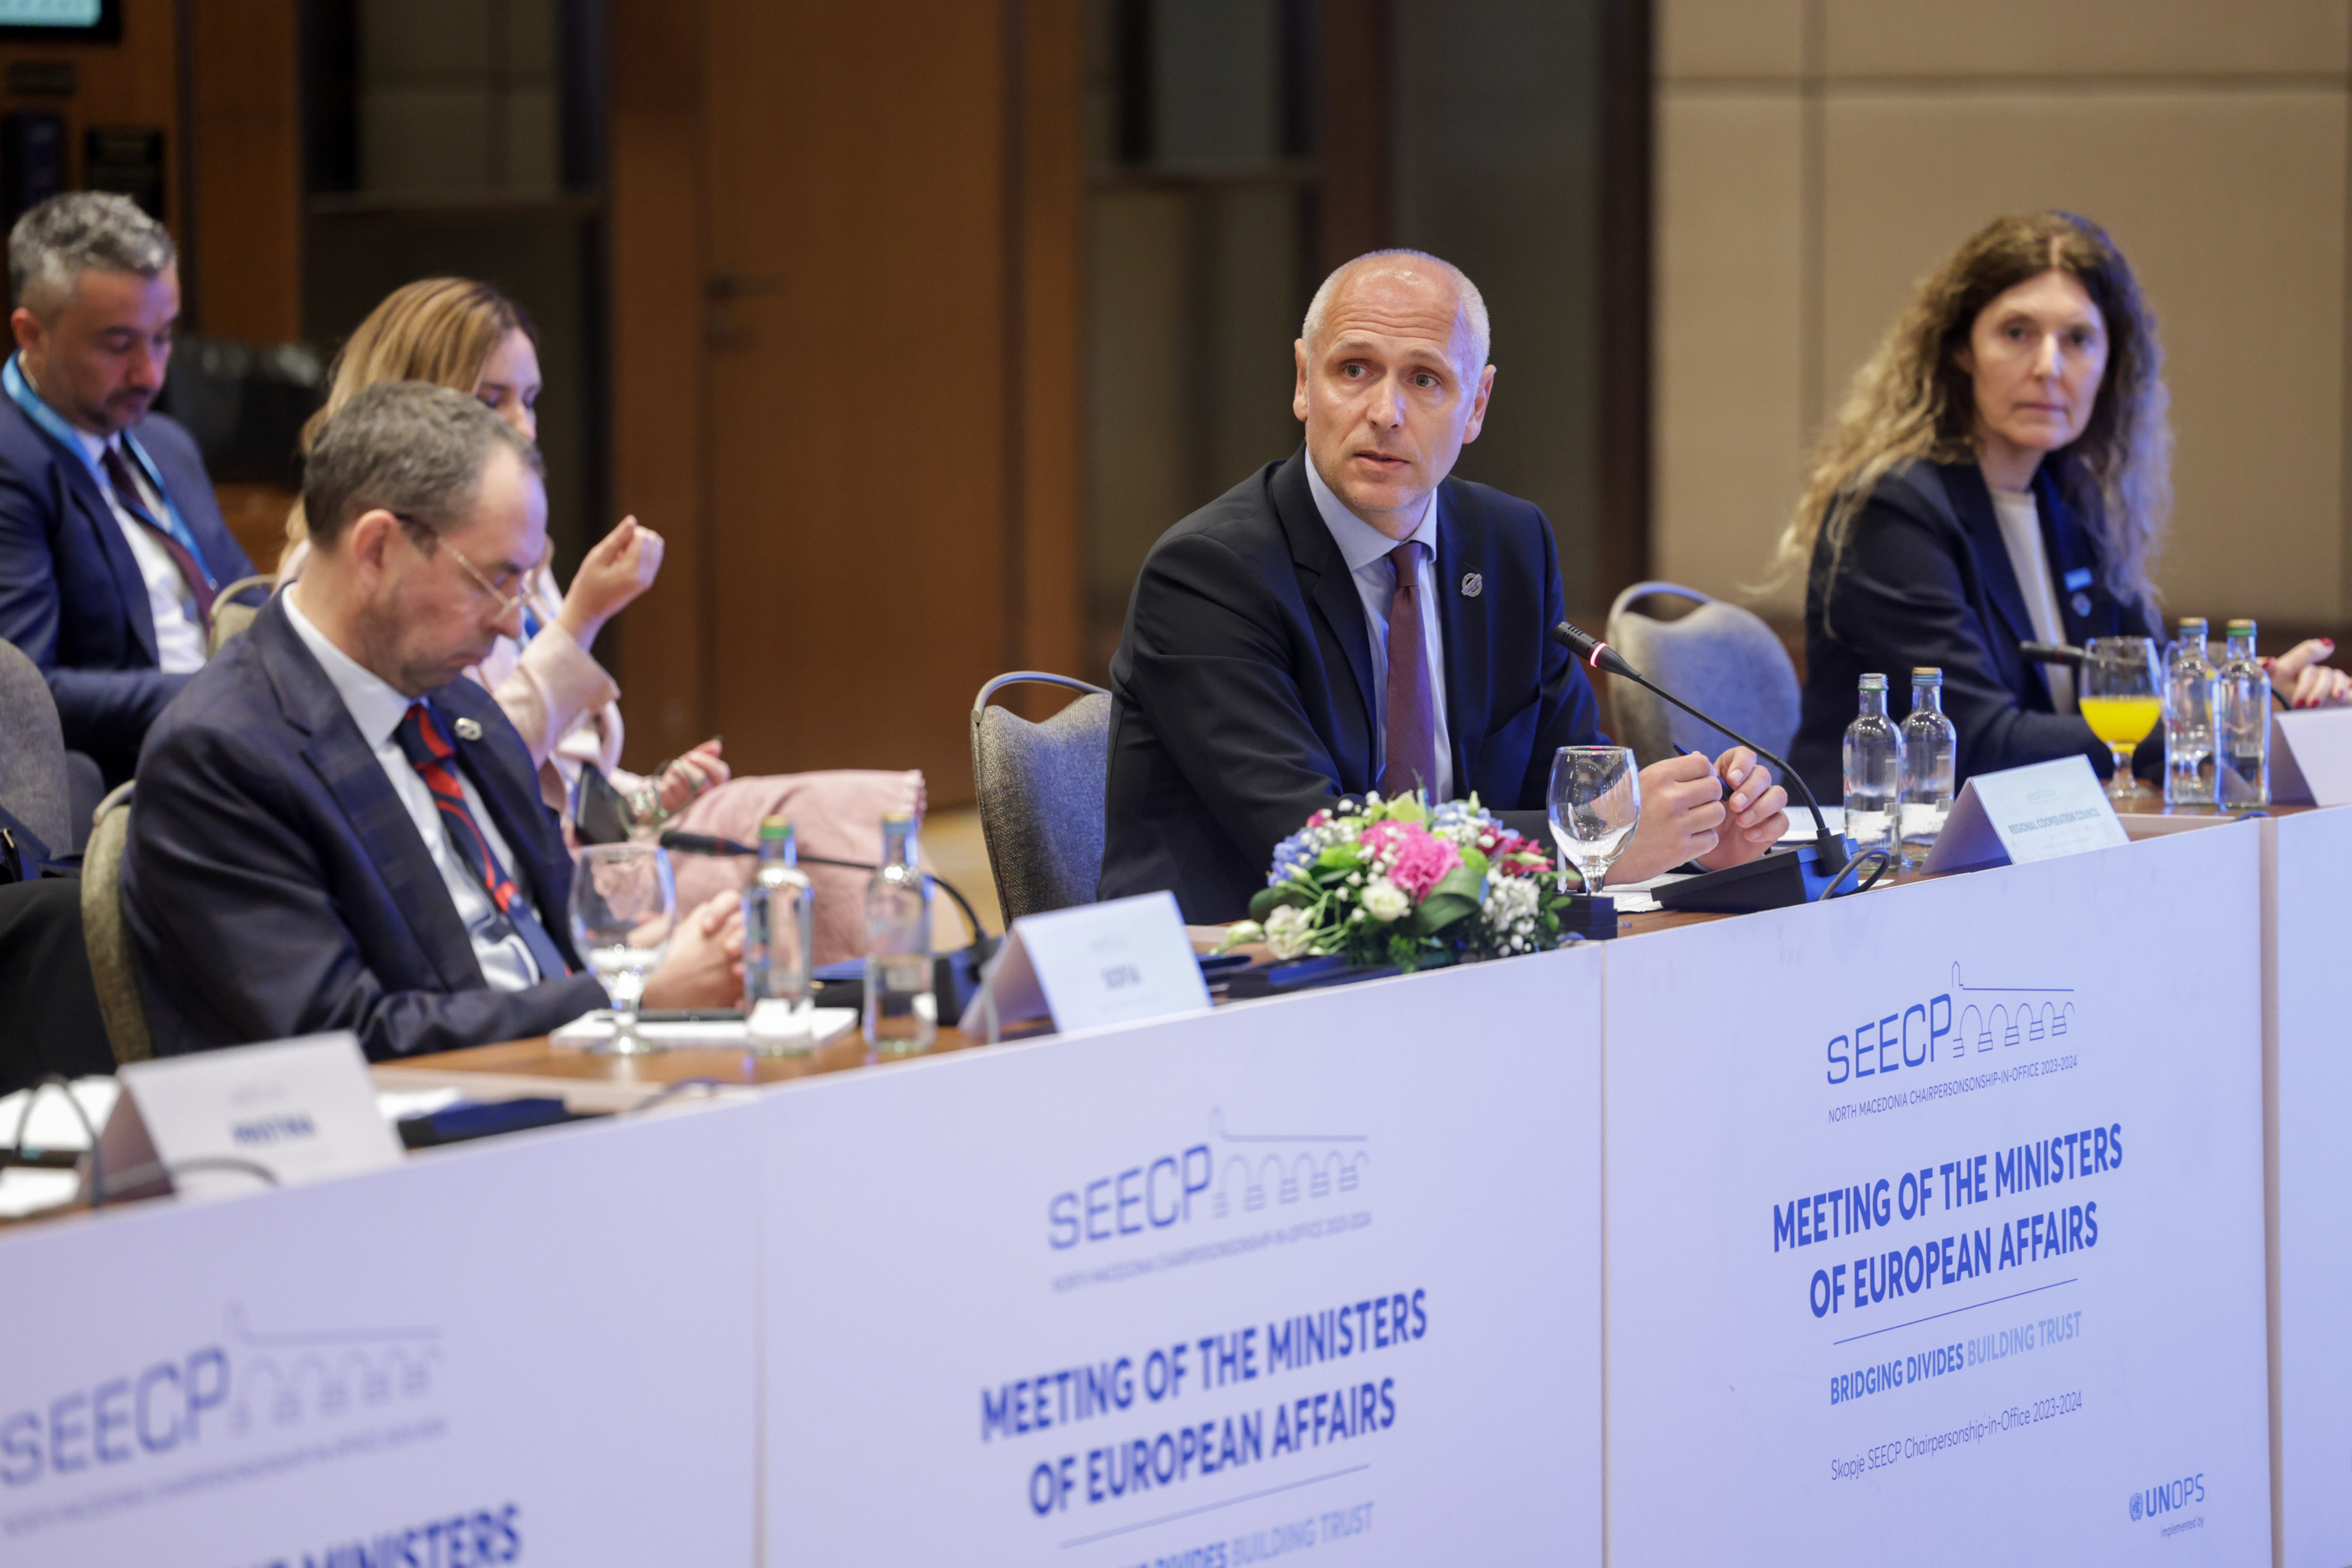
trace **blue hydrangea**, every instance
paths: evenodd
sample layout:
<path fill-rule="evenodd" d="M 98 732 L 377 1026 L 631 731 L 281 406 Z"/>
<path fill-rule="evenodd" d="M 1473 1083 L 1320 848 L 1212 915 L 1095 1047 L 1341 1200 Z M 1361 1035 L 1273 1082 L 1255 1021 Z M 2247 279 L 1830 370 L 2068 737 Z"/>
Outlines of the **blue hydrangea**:
<path fill-rule="evenodd" d="M 1268 887 L 1279 886 L 1310 868 L 1320 851 L 1313 829 L 1303 829 L 1276 844 L 1274 850 L 1272 868 L 1267 879 Z"/>

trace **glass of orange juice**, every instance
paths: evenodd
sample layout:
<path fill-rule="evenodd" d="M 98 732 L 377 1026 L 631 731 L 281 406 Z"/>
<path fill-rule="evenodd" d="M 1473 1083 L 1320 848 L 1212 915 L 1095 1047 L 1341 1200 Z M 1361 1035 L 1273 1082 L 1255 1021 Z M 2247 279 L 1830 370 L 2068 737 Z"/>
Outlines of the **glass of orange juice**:
<path fill-rule="evenodd" d="M 2157 649 L 2152 638 L 2142 637 L 2112 637 L 2089 639 L 2082 672 L 2078 709 L 2095 734 L 2109 746 L 2116 762 L 2108 793 L 2117 802 L 2135 793 L 2132 753 L 2161 721 L 2162 688 Z"/>

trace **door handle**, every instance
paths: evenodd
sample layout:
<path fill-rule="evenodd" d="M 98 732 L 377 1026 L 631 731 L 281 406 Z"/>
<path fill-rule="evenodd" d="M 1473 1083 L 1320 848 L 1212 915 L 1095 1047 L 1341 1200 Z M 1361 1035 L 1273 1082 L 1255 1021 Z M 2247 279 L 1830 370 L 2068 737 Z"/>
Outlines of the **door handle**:
<path fill-rule="evenodd" d="M 706 294 L 710 300 L 717 302 L 755 294 L 772 294 L 782 291 L 785 280 L 781 273 L 746 273 L 720 270 L 710 273 L 706 281 Z"/>

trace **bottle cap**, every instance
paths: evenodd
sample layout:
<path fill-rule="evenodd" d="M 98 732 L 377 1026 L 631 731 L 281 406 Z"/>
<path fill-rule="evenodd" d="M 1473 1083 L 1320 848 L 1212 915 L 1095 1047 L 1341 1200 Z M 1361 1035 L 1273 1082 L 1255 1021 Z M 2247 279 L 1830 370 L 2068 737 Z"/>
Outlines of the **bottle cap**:
<path fill-rule="evenodd" d="M 881 820 L 885 826 L 898 826 L 901 825 L 911 826 L 914 821 L 913 814 L 907 812 L 890 812 L 884 815 Z"/>
<path fill-rule="evenodd" d="M 763 842 L 792 838 L 793 835 L 793 822 L 786 816 L 772 816 L 761 819 L 759 829 L 759 837 Z"/>
<path fill-rule="evenodd" d="M 1915 667 L 1912 672 L 1912 679 L 1915 685 L 1932 685 L 1940 686 L 1943 682 L 1943 672 L 1939 667 Z"/>
<path fill-rule="evenodd" d="M 2184 634 L 2191 631 L 2203 632 L 2209 630 L 2209 622 L 2203 617 L 2182 617 L 2179 623 L 2179 629 Z"/>
<path fill-rule="evenodd" d="M 2257 624 L 2253 619 L 2239 618 L 2230 620 L 2227 624 L 2227 630 L 2231 636 L 2242 635 L 2251 636 L 2256 633 Z"/>
<path fill-rule="evenodd" d="M 1882 673 L 1864 673 L 1859 677 L 1858 689 L 1864 692 L 1885 690 L 1887 686 L 1887 678 Z"/>

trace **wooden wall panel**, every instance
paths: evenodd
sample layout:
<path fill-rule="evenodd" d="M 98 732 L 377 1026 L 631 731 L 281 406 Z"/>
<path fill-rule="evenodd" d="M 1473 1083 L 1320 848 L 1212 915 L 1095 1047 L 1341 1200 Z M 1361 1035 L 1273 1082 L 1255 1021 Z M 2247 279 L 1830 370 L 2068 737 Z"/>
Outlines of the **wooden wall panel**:
<path fill-rule="evenodd" d="M 191 0 L 186 7 L 188 100 L 184 118 L 191 221 L 179 235 L 189 258 L 190 319 L 206 335 L 268 342 L 291 342 L 300 337 L 302 194 L 299 25 L 295 0 Z"/>
<path fill-rule="evenodd" d="M 629 760 L 644 766 L 715 731 L 739 772 L 921 767 L 937 805 L 970 799 L 968 705 L 987 677 L 1018 665 L 1075 670 L 1080 660 L 1081 13 L 1078 0 L 920 1 L 882 9 L 757 0 L 613 0 L 615 500 L 672 540 L 661 584 L 622 620 L 622 677 L 633 718 Z"/>
<path fill-rule="evenodd" d="M 710 516 L 707 501 L 708 416 L 705 356 L 702 44 L 704 12 L 700 0 L 614 0 L 610 6 L 612 89 L 610 191 L 612 270 L 611 479 L 614 508 L 664 534 L 667 548 L 661 579 L 607 633 L 618 645 L 618 679 L 628 701 L 627 761 L 646 769 L 711 734 Z"/>
<path fill-rule="evenodd" d="M 81 188 L 85 129 L 93 124 L 154 127 L 165 132 L 165 224 L 177 233 L 181 223 L 179 52 L 176 0 L 122 0 L 121 37 L 116 44 L 79 44 L 36 41 L 0 43 L 0 113 L 31 110 L 60 113 L 66 118 L 68 136 L 67 189 Z M 5 68 L 27 60 L 71 62 L 79 86 L 71 97 L 22 96 L 5 89 Z"/>
<path fill-rule="evenodd" d="M 1083 487 L 1082 363 L 1084 190 L 1081 110 L 1083 16 L 1079 0 L 1032 0 L 1021 6 L 1019 103 L 1019 594 L 1013 665 L 1084 677 L 1085 563 L 1080 515 Z"/>

